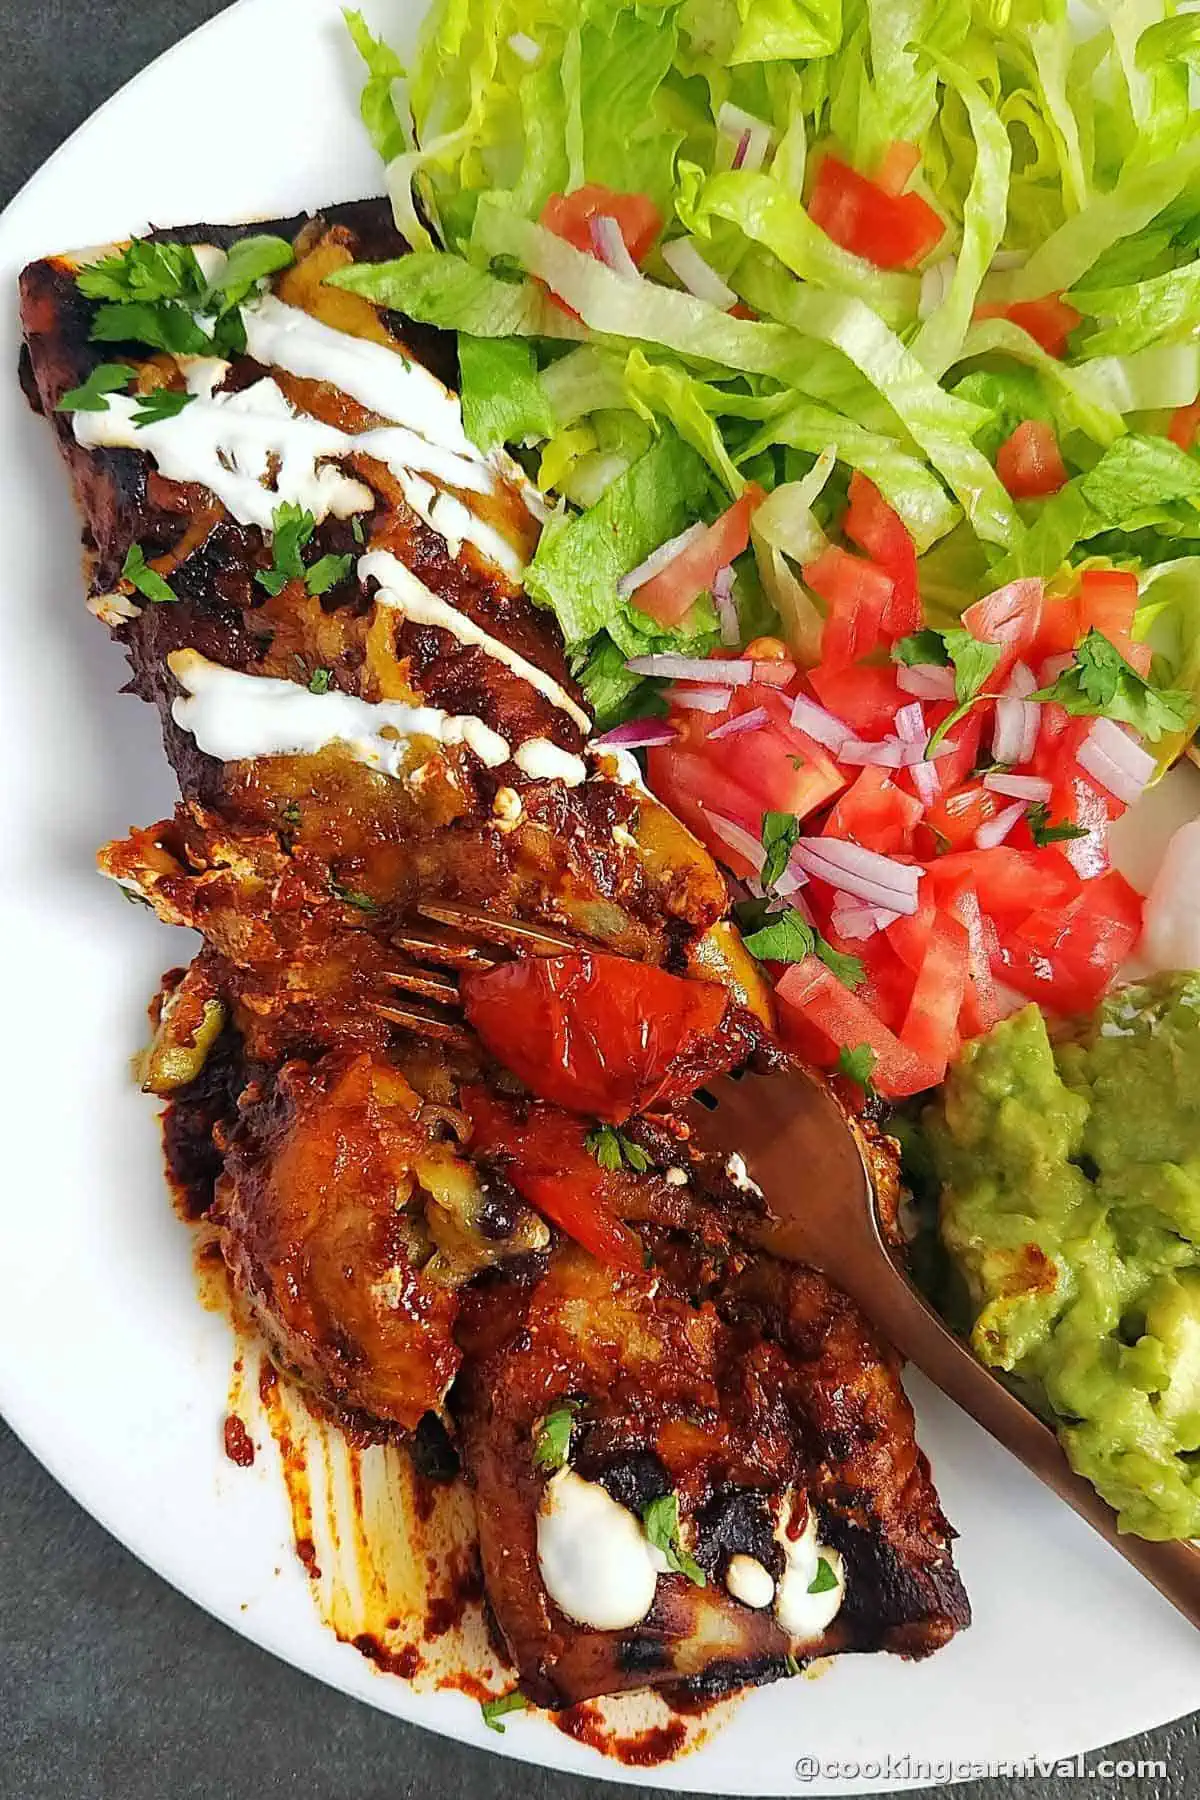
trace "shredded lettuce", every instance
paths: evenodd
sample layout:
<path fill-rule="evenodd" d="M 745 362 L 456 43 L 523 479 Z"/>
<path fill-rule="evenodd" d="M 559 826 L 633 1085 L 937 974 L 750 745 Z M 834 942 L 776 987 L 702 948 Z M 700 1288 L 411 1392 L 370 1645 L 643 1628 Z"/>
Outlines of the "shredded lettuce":
<path fill-rule="evenodd" d="M 520 445 L 528 441 L 547 438 L 554 429 L 554 414 L 538 374 L 536 356 L 530 343 L 519 338 L 477 339 L 463 333 L 459 337 L 460 390 L 465 431 L 478 448 L 486 452 L 506 444 Z"/>

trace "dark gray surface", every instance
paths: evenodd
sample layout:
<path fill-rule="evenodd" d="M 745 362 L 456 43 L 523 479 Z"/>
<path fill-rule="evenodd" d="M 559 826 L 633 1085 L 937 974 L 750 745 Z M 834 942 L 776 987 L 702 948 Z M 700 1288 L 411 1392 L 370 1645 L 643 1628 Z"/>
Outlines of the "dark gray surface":
<path fill-rule="evenodd" d="M 613 1789 L 501 1762 L 407 1727 L 327 1690 L 235 1637 L 141 1567 L 72 1502 L 0 1424 L 0 1800 L 261 1800 L 285 1794 L 302 1800 L 404 1800 L 408 1796 L 467 1796 L 469 1800 L 600 1800 Z M 211 0 L 158 0 L 151 6 L 78 0 L 0 0 L 0 200 L 2 204 L 70 131 L 137 69 L 194 26 L 223 9 Z M 1165 1779 L 988 1781 L 957 1790 L 984 1800 L 1033 1795 L 1039 1800 L 1092 1800 L 1104 1793 L 1190 1797 L 1200 1788 L 1199 1716 L 1120 1747 L 1123 1757 L 1167 1759 Z M 1121 1655 L 1119 1622 L 1113 1621 L 1113 1656 Z"/>

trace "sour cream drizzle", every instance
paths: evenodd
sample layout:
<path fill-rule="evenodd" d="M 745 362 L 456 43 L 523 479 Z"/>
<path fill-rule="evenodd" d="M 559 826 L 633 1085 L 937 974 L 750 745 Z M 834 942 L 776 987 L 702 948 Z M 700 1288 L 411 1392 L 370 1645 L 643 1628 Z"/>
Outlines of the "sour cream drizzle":
<path fill-rule="evenodd" d="M 361 581 L 373 578 L 380 583 L 376 601 L 396 610 L 415 623 L 435 626 L 452 634 L 463 645 L 477 647 L 525 681 L 554 706 L 568 715 L 586 736 L 591 731 L 591 719 L 556 680 L 431 591 L 428 587 L 391 552 L 373 550 L 359 560 L 358 573 Z"/>
<path fill-rule="evenodd" d="M 659 1566 L 639 1519 L 611 1497 L 601 1485 L 584 1480 L 568 1467 L 555 1474 L 546 1485 L 537 1514 L 537 1549 L 539 1569 L 547 1592 L 560 1610 L 576 1621 L 599 1630 L 624 1630 L 642 1621 L 654 1603 Z"/>

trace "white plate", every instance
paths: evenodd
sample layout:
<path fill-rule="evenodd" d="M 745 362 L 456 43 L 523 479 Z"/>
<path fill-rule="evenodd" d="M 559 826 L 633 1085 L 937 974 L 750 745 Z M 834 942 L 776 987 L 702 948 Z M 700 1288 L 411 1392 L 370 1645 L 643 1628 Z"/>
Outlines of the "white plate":
<path fill-rule="evenodd" d="M 197 1304 L 190 1239 L 166 1200 L 154 1110 L 129 1084 L 126 1060 L 143 1039 L 144 1006 L 162 968 L 187 959 L 188 945 L 93 875 L 93 850 L 104 838 L 166 814 L 173 797 L 151 709 L 118 694 L 124 662 L 81 604 L 76 519 L 50 432 L 29 414 L 15 384 L 14 280 L 27 259 L 168 223 L 267 216 L 378 190 L 378 169 L 356 120 L 357 74 L 333 0 L 243 0 L 154 65 L 94 117 L 24 190 L 0 222 L 0 283 L 7 298 L 0 328 L 0 607 L 0 761 L 0 940 L 8 946 L 0 1077 L 7 1117 L 0 1290 L 0 1405 L 15 1429 L 72 1494 L 139 1557 L 225 1623 L 314 1676 L 399 1716 L 492 1750 L 573 1771 L 698 1791 L 795 1794 L 797 1758 L 881 1765 L 856 1781 L 807 1780 L 804 1792 L 877 1791 L 922 1779 L 920 1767 L 1075 1754 L 1200 1707 L 1196 1636 L 1127 1566 L 950 1405 L 916 1383 L 921 1429 L 947 1511 L 961 1532 L 960 1563 L 975 1609 L 975 1626 L 925 1666 L 889 1659 L 847 1660 L 818 1682 L 782 1684 L 752 1695 L 700 1753 L 645 1774 L 604 1762 L 539 1719 L 512 1719 L 503 1739 L 484 1729 L 476 1706 L 456 1694 L 422 1695 L 372 1669 L 319 1622 L 291 1547 L 282 1486 L 269 1458 L 244 1474 L 219 1453 L 231 1358 L 226 1323 Z M 395 14 L 416 22 L 418 0 L 395 0 Z M 1196 807 L 1196 793 L 1164 803 Z"/>

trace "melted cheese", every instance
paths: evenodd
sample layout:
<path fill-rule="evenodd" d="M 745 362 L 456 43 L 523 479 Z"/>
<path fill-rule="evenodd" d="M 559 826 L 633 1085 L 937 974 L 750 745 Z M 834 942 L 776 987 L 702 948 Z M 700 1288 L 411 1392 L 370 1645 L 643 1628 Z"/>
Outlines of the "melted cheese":
<path fill-rule="evenodd" d="M 770 1606 L 775 1597 L 776 1584 L 769 1570 L 755 1558 L 738 1552 L 730 1558 L 724 1585 L 733 1598 L 754 1609 L 761 1610 Z"/>
<path fill-rule="evenodd" d="M 374 550 L 359 560 L 358 571 L 361 581 L 373 578 L 380 583 L 377 601 L 398 611 L 415 623 L 435 626 L 450 633 L 463 645 L 481 648 L 487 655 L 511 671 L 575 722 L 586 736 L 591 730 L 590 718 L 558 682 L 434 593 L 391 552 Z"/>
<path fill-rule="evenodd" d="M 357 760 L 394 777 L 401 772 L 413 738 L 429 738 L 443 746 L 464 745 L 491 768 L 509 761 L 510 748 L 506 740 L 474 715 L 451 715 L 439 709 L 391 701 L 371 703 L 335 690 L 318 695 L 295 683 L 227 669 L 188 649 L 171 653 L 167 663 L 186 694 L 173 702 L 172 717 L 177 725 L 191 733 L 202 751 L 224 762 L 293 754 L 314 754 L 336 742 L 344 743 Z"/>
<path fill-rule="evenodd" d="M 640 1521 L 629 1510 L 615 1502 L 602 1486 L 584 1480 L 566 1467 L 552 1477 L 542 1495 L 537 1518 L 537 1548 L 539 1568 L 548 1595 L 563 1612 L 578 1623 L 600 1630 L 628 1629 L 642 1620 L 654 1605 L 658 1573 Z"/>

